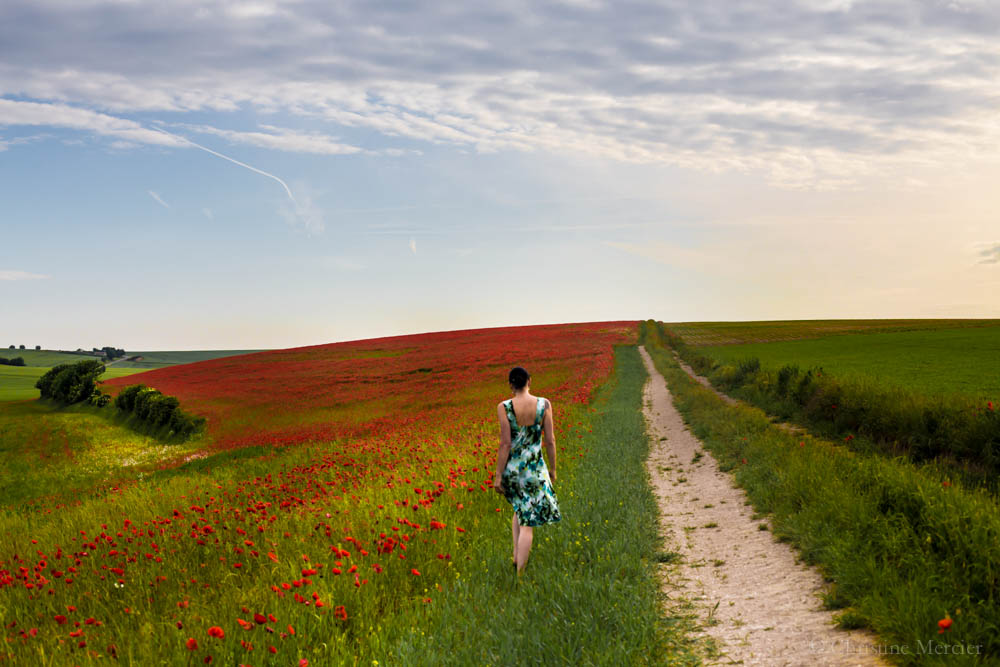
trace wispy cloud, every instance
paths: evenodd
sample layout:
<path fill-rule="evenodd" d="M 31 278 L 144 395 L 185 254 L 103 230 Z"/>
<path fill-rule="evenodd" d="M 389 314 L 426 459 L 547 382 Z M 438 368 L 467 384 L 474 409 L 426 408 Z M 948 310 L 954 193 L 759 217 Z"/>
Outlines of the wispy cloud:
<path fill-rule="evenodd" d="M 5 281 L 14 281 L 29 280 L 46 279 L 50 277 L 49 275 L 37 274 L 19 270 L 0 270 L 0 280 Z"/>
<path fill-rule="evenodd" d="M 234 144 L 244 144 L 264 148 L 289 152 L 331 155 L 351 154 L 361 152 L 361 148 L 341 143 L 334 137 L 319 133 L 305 133 L 286 128 L 263 125 L 259 127 L 267 132 L 255 132 L 228 130 L 202 125 L 181 125 L 181 127 L 197 133 L 219 136 Z"/>
<path fill-rule="evenodd" d="M 42 103 L 0 98 L 0 126 L 49 126 L 83 130 L 136 143 L 178 147 L 183 146 L 183 142 L 178 138 L 167 133 L 145 127 L 137 122 L 86 109 L 59 103 Z"/>
<path fill-rule="evenodd" d="M 983 264 L 993 264 L 1000 263 L 1000 243 L 995 243 L 983 249 L 978 253 L 981 258 L 978 263 Z"/>
<path fill-rule="evenodd" d="M 207 207 L 203 207 L 205 208 L 202 208 L 202 212 L 205 217 L 210 220 L 214 220 L 214 215 L 211 209 Z"/>
<path fill-rule="evenodd" d="M 413 254 L 417 254 L 417 246 L 416 242 L 414 238 L 411 238 L 409 242 L 409 247 L 412 253 Z"/>
<path fill-rule="evenodd" d="M 169 204 L 165 202 L 159 194 L 151 190 L 147 190 L 147 193 L 158 203 L 165 208 L 169 209 L 171 208 Z"/>

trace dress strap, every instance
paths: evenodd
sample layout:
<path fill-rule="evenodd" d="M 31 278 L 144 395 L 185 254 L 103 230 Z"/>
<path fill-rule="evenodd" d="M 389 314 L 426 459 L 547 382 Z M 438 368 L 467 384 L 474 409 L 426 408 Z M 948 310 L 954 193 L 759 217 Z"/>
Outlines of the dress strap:
<path fill-rule="evenodd" d="M 545 407 L 545 401 L 541 397 L 537 398 L 536 411 L 535 425 L 541 424 L 544 413 Z"/>
<path fill-rule="evenodd" d="M 512 429 L 517 427 L 516 415 L 513 409 L 513 399 L 509 399 L 504 401 L 505 411 L 507 415 L 508 420 L 512 427 Z"/>

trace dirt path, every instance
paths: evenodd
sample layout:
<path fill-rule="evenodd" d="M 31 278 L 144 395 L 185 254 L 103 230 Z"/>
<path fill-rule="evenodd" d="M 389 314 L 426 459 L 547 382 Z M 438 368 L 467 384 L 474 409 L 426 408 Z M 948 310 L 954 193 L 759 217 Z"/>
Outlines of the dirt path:
<path fill-rule="evenodd" d="M 676 352 L 672 352 L 674 359 L 682 369 L 694 380 L 717 395 L 725 402 L 730 405 L 745 403 L 738 399 L 733 398 L 713 387 L 707 377 L 699 375 L 676 354 Z M 805 433 L 806 429 L 796 425 L 785 422 L 776 422 L 772 416 L 772 423 L 779 428 L 792 433 Z"/>
<path fill-rule="evenodd" d="M 819 593 L 825 589 L 820 573 L 799 562 L 791 546 L 775 541 L 767 520 L 755 519 L 743 490 L 734 486 L 731 476 L 720 471 L 713 457 L 686 427 L 672 400 L 667 386 L 642 345 L 640 351 L 650 376 L 645 388 L 644 402 L 647 427 L 654 443 L 647 465 L 661 513 L 660 521 L 665 551 L 679 553 L 678 561 L 665 566 L 663 589 L 673 601 L 685 598 L 693 603 L 705 635 L 714 639 L 721 655 L 710 657 L 707 664 L 782 665 L 888 665 L 880 656 L 877 637 L 868 632 L 836 630 L 830 612 L 822 609 Z"/>

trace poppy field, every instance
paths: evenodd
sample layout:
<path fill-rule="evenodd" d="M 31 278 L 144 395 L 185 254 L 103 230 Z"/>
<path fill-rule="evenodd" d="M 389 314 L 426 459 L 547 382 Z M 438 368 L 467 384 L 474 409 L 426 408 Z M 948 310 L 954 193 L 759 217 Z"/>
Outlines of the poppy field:
<path fill-rule="evenodd" d="M 613 377 L 617 346 L 635 344 L 636 322 L 611 322 L 445 332 L 262 352 L 164 368 L 102 383 L 110 394 L 138 381 L 179 398 L 184 409 L 209 420 L 198 446 L 136 477 L 99 484 L 69 500 L 57 497 L 0 509 L 0 664 L 210 664 L 239 665 L 373 664 L 402 655 L 402 645 L 422 656 L 432 655 L 434 644 L 420 645 L 424 630 L 442 619 L 437 608 L 453 608 L 472 578 L 480 592 L 464 598 L 469 606 L 507 586 L 510 508 L 491 488 L 497 442 L 496 403 L 510 395 L 505 373 L 515 364 L 531 370 L 533 393 L 550 398 L 555 409 L 560 495 L 570 507 L 584 490 L 585 461 L 594 456 L 593 428 L 609 428 L 593 404 L 595 391 Z M 558 548 L 586 555 L 585 568 L 604 559 L 624 575 L 628 569 L 613 562 L 614 544 L 588 545 L 590 537 L 568 520 L 541 537 L 533 557 L 554 559 Z M 632 367 L 628 401 L 638 402 L 641 380 L 637 354 Z M 449 641 L 465 645 L 461 618 Z M 585 610 L 612 618 L 627 612 L 612 610 Z"/>

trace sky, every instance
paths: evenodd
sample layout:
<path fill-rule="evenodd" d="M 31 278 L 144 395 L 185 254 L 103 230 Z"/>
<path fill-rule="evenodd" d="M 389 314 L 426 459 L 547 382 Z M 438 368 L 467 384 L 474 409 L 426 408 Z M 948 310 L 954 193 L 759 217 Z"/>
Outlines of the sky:
<path fill-rule="evenodd" d="M 456 2 L 285 0 L 3 0 L 0 13 L 0 330 L 7 344 L 62 350 L 112 345 L 130 350 L 279 348 L 429 331 L 566 322 L 647 319 L 690 321 L 855 318 L 1000 318 L 1000 83 L 1000 3 L 983 0 L 788 0 Z"/>

